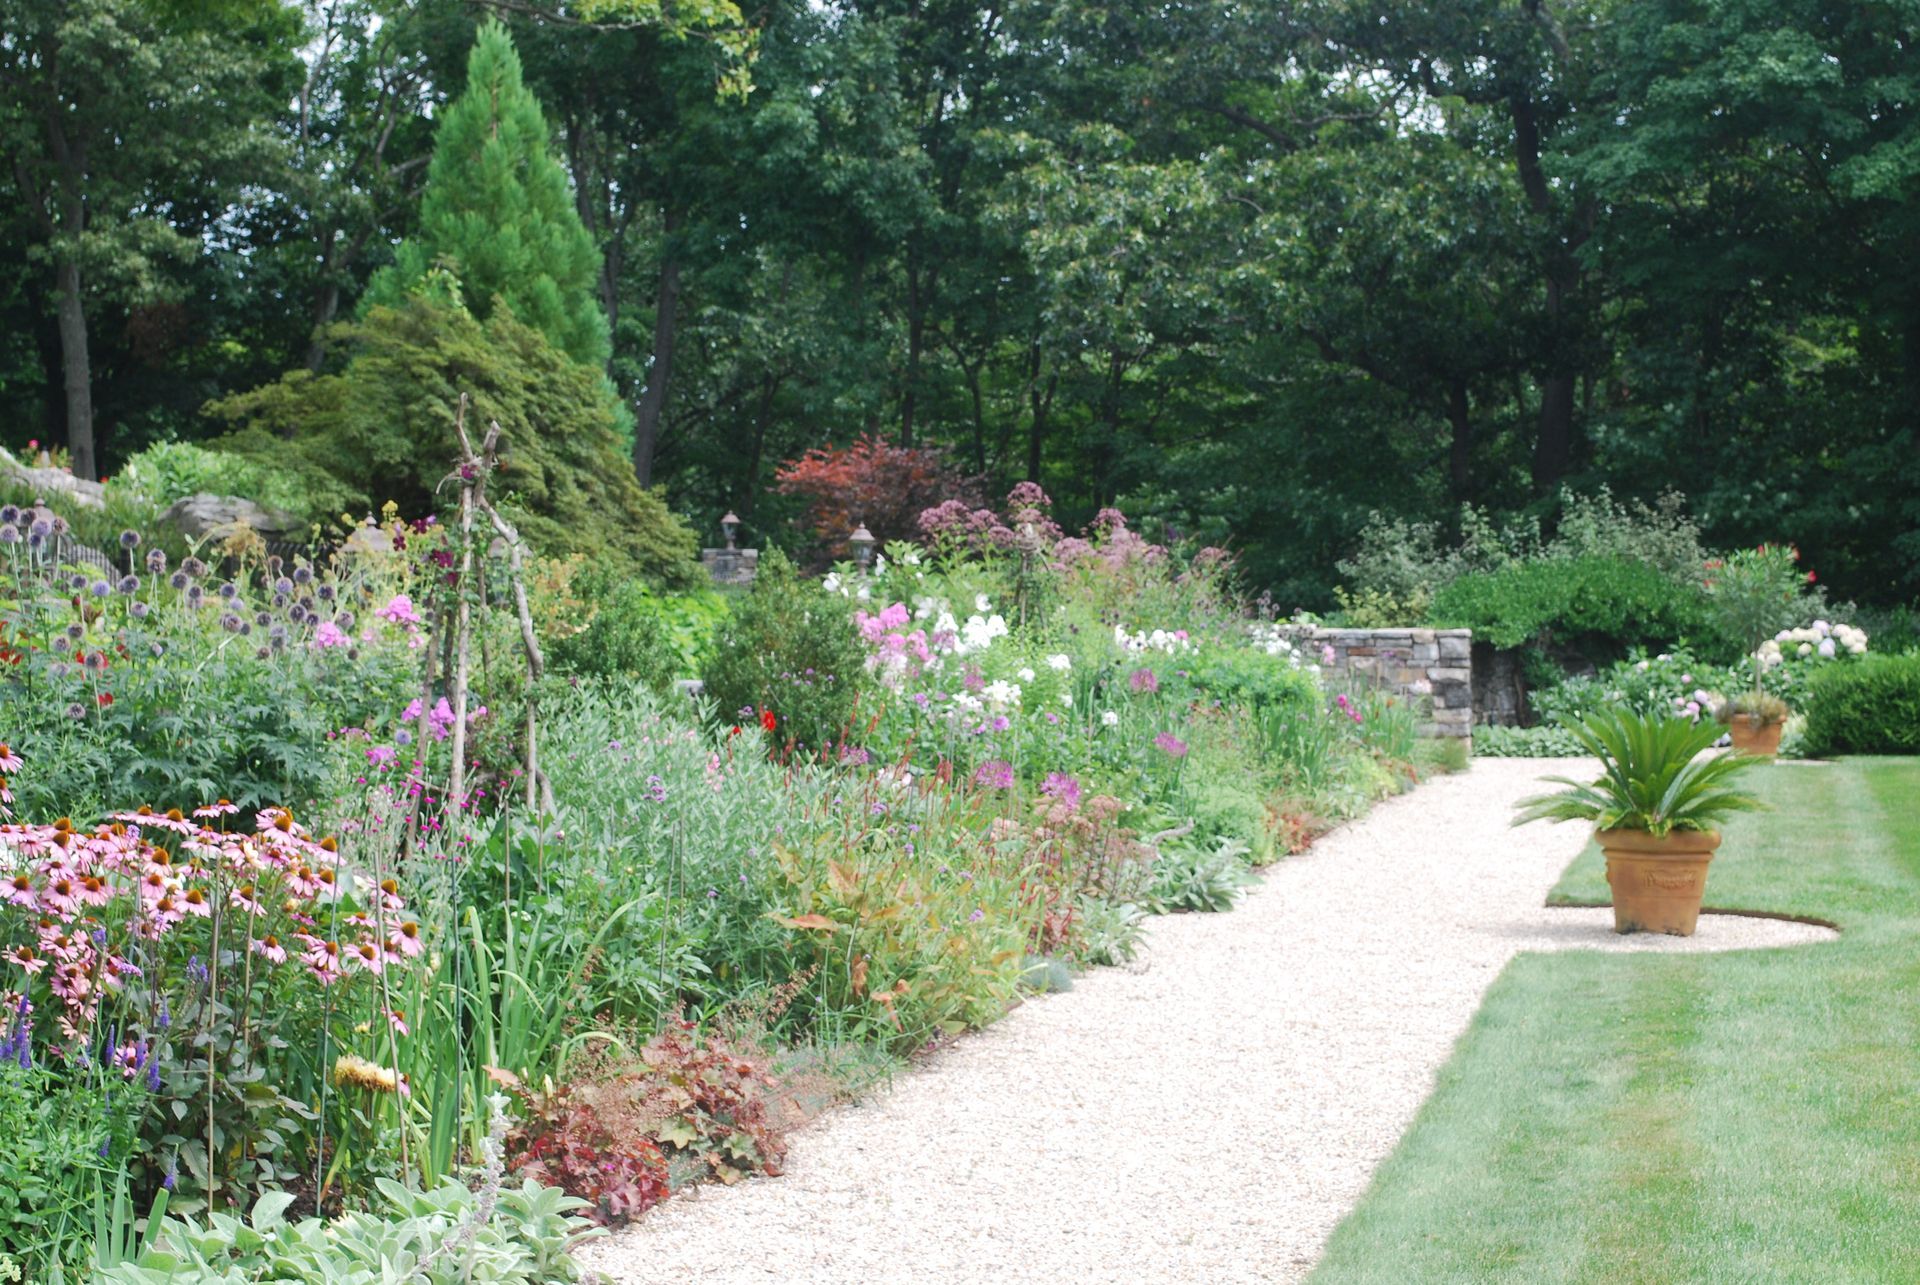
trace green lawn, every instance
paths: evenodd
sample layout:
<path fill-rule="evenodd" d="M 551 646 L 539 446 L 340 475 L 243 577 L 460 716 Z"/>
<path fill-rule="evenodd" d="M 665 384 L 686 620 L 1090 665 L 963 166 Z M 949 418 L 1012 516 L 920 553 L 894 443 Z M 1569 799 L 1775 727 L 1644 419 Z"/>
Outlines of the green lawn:
<path fill-rule="evenodd" d="M 1920 759 L 1858 759 L 1831 765 L 1775 765 L 1751 774 L 1773 811 L 1736 818 L 1710 874 L 1707 905 L 1821 917 L 1843 928 L 1840 941 L 1791 949 L 1690 956 L 1522 955 L 1498 979 L 1406 1138 L 1381 1169 L 1363 1202 L 1336 1231 L 1313 1285 L 1353 1282 L 1900 1282 L 1920 1280 Z M 1605 901 L 1599 854 L 1590 846 L 1555 888 L 1555 900 Z"/>

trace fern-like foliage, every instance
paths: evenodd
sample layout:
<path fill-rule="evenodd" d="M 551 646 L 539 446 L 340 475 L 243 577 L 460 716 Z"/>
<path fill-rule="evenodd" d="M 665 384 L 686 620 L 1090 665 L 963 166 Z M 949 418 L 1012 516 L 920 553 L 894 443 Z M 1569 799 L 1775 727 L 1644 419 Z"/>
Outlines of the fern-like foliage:
<path fill-rule="evenodd" d="M 1700 756 L 1719 736 L 1716 724 L 1613 709 L 1562 723 L 1583 749 L 1601 760 L 1603 775 L 1589 784 L 1558 776 L 1545 779 L 1569 787 L 1562 792 L 1521 799 L 1514 825 L 1538 820 L 1591 822 L 1599 828 L 1643 830 L 1658 838 L 1674 831 L 1708 831 L 1734 812 L 1757 810 L 1763 806 L 1756 797 L 1733 786 L 1733 780 L 1757 761 L 1740 755 Z"/>

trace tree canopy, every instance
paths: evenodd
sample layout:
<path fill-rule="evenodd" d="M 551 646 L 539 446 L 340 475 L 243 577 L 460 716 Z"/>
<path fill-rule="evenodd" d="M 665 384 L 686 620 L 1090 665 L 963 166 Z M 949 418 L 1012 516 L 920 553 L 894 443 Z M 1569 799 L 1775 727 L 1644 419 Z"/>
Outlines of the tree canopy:
<path fill-rule="evenodd" d="M 217 33 L 128 0 L 24 6 L 21 39 L 47 45 L 86 14 L 124 6 L 148 43 L 198 40 L 219 147 L 148 141 L 143 120 L 104 146 L 140 152 L 85 209 L 98 234 L 75 240 L 31 216 L 48 184 L 47 72 L 20 62 L 0 86 L 20 163 L 7 171 L 0 257 L 0 385 L 23 410 L 6 432 L 55 440 L 80 421 L 68 388 L 60 246 L 86 246 L 82 299 L 103 467 L 150 440 L 222 432 L 196 405 L 297 369 L 339 371 L 326 324 L 341 310 L 393 308 L 441 271 L 484 328 L 497 304 L 613 385 L 632 474 L 704 528 L 732 507 L 755 539 L 795 543 L 807 501 L 776 486 L 781 463 L 874 437 L 906 450 L 934 446 L 993 490 L 1037 480 L 1073 526 L 1113 503 L 1169 534 L 1229 544 L 1283 607 L 1322 607 L 1374 510 L 1447 526 L 1465 505 L 1554 525 L 1566 492 L 1650 500 L 1680 490 L 1713 544 L 1796 540 L 1836 594 L 1892 603 L 1920 595 L 1920 291 L 1900 266 L 1920 258 L 1920 34 L 1908 9 L 1824 0 L 1465 0 L 1461 3 L 1192 0 L 1154 7 L 945 0 L 495 6 L 485 23 L 462 0 L 246 5 Z M 165 262 L 166 292 L 119 292 L 145 262 Z M 245 66 L 273 91 L 246 95 L 219 69 Z"/>

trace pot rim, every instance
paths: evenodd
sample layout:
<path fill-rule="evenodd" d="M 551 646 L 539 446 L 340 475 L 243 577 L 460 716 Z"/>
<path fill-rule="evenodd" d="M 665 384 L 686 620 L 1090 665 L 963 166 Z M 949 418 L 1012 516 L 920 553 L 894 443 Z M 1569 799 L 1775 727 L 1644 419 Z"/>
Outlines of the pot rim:
<path fill-rule="evenodd" d="M 1622 851 L 1638 855 L 1661 856 L 1676 856 L 1711 855 L 1721 844 L 1721 834 L 1717 831 L 1672 831 L 1662 838 L 1654 838 L 1645 830 L 1624 828 L 1620 829 L 1595 829 L 1593 837 L 1605 851 Z"/>

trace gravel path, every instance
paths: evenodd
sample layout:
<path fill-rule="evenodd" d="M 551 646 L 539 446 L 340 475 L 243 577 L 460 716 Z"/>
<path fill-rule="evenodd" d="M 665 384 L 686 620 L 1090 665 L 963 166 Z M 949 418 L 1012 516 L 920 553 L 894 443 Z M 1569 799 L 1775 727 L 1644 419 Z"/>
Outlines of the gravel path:
<path fill-rule="evenodd" d="M 620 1285 L 657 1281 L 988 1282 L 1297 1281 L 1407 1126 L 1495 974 L 1521 949 L 1727 949 L 1818 940 L 1827 930 L 1763 919 L 1704 916 L 1694 939 L 1612 935 L 1609 911 L 1545 910 L 1542 897 L 1586 839 L 1579 826 L 1508 827 L 1513 800 L 1539 790 L 1538 777 L 1579 763 L 1492 759 L 1426 785 L 1276 866 L 1232 913 L 1154 920 L 1145 968 L 1098 970 L 1066 993 L 1037 999 L 913 1069 L 874 1102 L 834 1112 L 794 1139 L 785 1177 L 689 1192 L 582 1255 Z"/>

